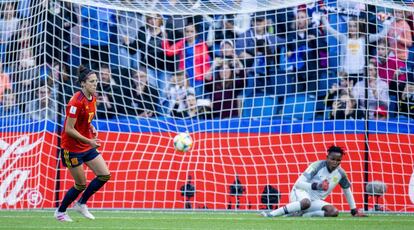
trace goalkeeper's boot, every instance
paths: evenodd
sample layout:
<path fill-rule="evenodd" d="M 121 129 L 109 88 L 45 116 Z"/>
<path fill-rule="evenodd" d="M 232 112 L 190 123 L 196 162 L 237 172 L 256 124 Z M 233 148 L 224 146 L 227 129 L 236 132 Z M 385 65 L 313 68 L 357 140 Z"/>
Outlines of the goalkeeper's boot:
<path fill-rule="evenodd" d="M 59 212 L 57 209 L 54 214 L 55 219 L 62 222 L 71 222 L 73 221 L 66 212 Z"/>
<path fill-rule="evenodd" d="M 266 217 L 274 217 L 269 213 L 271 212 L 266 211 L 262 211 L 260 214 L 261 216 Z"/>
<path fill-rule="evenodd" d="M 92 220 L 96 219 L 95 218 L 88 210 L 88 208 L 86 204 L 81 204 L 78 202 L 77 201 L 74 205 L 73 209 L 80 213 L 82 215 L 86 218 Z"/>

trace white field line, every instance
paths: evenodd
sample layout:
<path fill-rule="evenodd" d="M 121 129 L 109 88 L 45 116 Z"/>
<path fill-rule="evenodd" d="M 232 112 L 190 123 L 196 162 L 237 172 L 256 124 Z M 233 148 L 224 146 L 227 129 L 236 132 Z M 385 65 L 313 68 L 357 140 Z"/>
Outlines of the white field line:
<path fill-rule="evenodd" d="M 253 218 L 233 217 L 208 217 L 208 215 L 203 217 L 180 217 L 180 220 L 234 220 L 249 220 L 260 221 L 260 219 L 264 221 L 272 220 L 275 221 L 305 221 L 303 222 L 312 221 L 332 221 L 332 218 L 297 218 L 285 217 L 267 218 L 259 218 L 251 217 Z M 178 220 L 175 216 L 171 215 L 163 217 L 158 216 L 156 217 L 150 217 L 152 216 L 145 217 L 139 216 L 135 217 L 129 216 L 103 216 L 99 215 L 96 219 L 121 220 Z M 376 218 L 372 219 L 368 218 L 352 218 L 354 219 L 346 218 L 335 218 L 334 221 L 347 221 L 372 222 L 378 223 L 383 222 L 397 222 L 399 223 L 404 222 L 408 223 L 413 222 L 414 224 L 414 219 L 402 219 L 391 220 L 393 219 L 380 220 Z M 18 216 L 19 219 L 53 219 L 53 213 L 49 216 L 29 216 L 31 215 Z M 13 215 L 0 215 L 0 220 L 6 221 L 8 219 L 12 219 L 18 217 Z M 0 229 L 1 228 L 5 227 L 0 225 Z M 77 217 L 75 214 L 75 220 Z"/>

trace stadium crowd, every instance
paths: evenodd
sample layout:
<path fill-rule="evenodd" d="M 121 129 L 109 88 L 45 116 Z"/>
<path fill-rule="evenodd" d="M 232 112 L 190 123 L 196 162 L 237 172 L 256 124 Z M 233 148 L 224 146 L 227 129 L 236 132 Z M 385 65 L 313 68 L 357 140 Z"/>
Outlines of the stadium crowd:
<path fill-rule="evenodd" d="M 20 114 L 35 120 L 46 118 L 55 119 L 55 111 L 63 109 L 78 88 L 75 69 L 81 64 L 89 66 L 97 72 L 99 77 L 97 115 L 99 119 L 113 119 L 120 116 L 193 118 L 225 118 L 258 116 L 280 118 L 290 115 L 290 119 L 364 119 L 366 115 L 370 119 L 414 119 L 414 23 L 412 11 L 405 11 L 341 0 L 320 0 L 306 5 L 263 12 L 208 15 L 143 14 L 132 11 L 120 11 L 58 1 L 9 0 L 1 2 L 0 35 L 0 118 Z M 177 7 L 185 1 L 175 0 L 162 0 L 146 1 L 123 0 L 122 5 L 138 5 L 150 2 L 156 12 Z M 210 0 L 186 0 L 186 4 L 196 9 L 201 4 L 215 4 Z M 222 1 L 237 7 L 249 7 L 252 1 L 248 0 Z"/>

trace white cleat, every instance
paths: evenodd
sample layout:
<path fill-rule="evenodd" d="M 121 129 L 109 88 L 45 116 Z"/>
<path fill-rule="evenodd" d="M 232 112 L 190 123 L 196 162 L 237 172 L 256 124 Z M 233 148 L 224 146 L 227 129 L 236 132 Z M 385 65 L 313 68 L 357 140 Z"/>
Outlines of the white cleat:
<path fill-rule="evenodd" d="M 61 222 L 73 222 L 73 221 L 66 212 L 59 212 L 57 209 L 54 214 L 55 219 Z"/>
<path fill-rule="evenodd" d="M 274 217 L 269 213 L 271 212 L 263 211 L 259 214 L 264 217 Z"/>
<path fill-rule="evenodd" d="M 78 212 L 86 218 L 92 220 L 96 219 L 95 218 L 88 210 L 88 208 L 86 204 L 81 204 L 78 202 L 76 202 L 73 207 L 74 210 Z"/>

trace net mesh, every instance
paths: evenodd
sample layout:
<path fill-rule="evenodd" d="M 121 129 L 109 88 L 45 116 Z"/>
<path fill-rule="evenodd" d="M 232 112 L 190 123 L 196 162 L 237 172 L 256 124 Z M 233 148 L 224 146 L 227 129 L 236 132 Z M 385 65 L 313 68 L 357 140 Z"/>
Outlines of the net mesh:
<path fill-rule="evenodd" d="M 298 177 L 313 161 L 325 159 L 327 147 L 334 144 L 347 150 L 342 166 L 347 172 L 358 207 L 378 211 L 413 212 L 414 196 L 412 126 L 414 91 L 413 7 L 408 1 L 289 1 L 246 0 L 171 1 L 34 1 L 16 1 L 2 1 L 0 28 L 1 73 L 0 80 L 0 208 L 53 208 L 74 183 L 60 163 L 59 148 L 65 108 L 73 94 L 80 89 L 76 77 L 77 68 L 82 64 L 96 71 L 99 79 L 97 112 L 94 124 L 102 141 L 100 150 L 111 171 L 112 180 L 88 202 L 92 208 L 203 209 L 221 209 L 244 210 L 273 209 L 288 202 L 290 190 Z M 185 153 L 174 151 L 173 138 L 178 132 L 189 132 L 194 142 L 192 149 Z M 342 210 L 349 210 L 341 190 L 337 189 L 326 200 Z M 372 181 L 384 182 L 387 190 L 377 195 L 368 191 L 367 184 L 372 191 Z M 88 181 L 95 176 L 87 170 Z"/>

